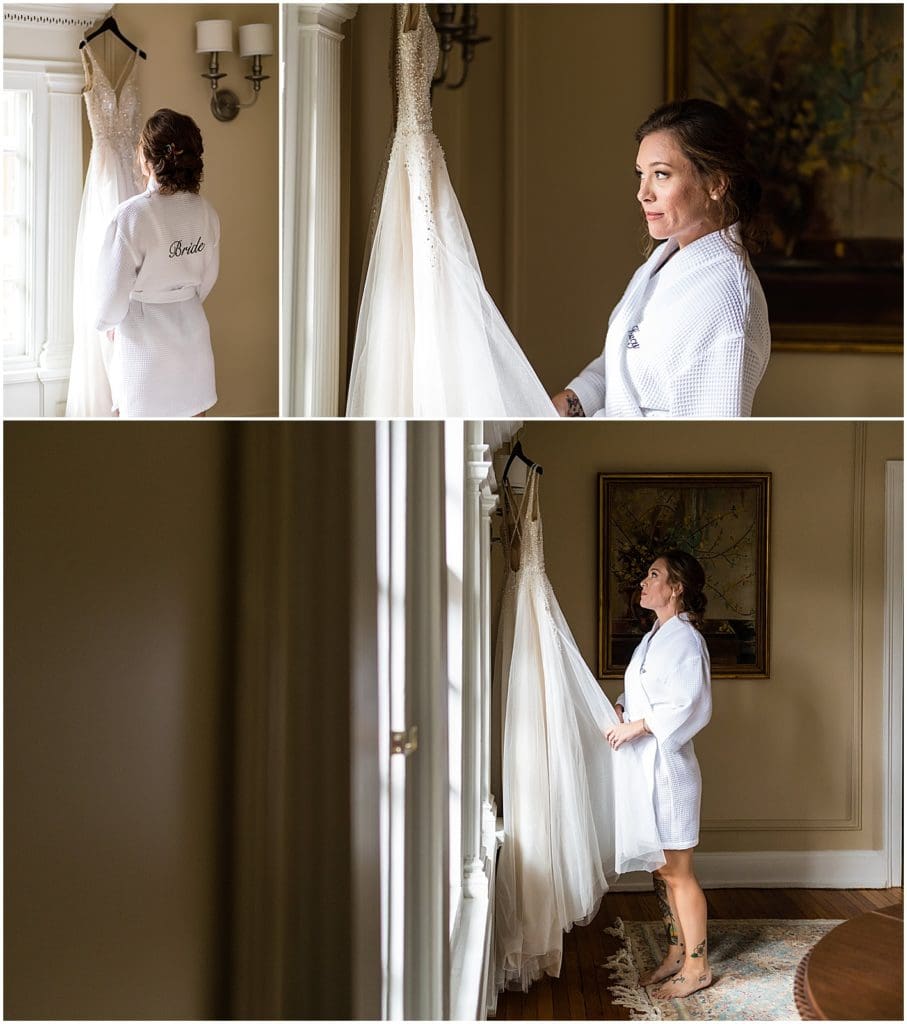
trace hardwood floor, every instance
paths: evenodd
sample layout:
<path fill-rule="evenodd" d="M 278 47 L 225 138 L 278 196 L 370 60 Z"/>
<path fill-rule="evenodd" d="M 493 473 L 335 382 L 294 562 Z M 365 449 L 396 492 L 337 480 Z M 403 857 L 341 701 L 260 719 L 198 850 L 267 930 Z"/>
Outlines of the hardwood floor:
<path fill-rule="evenodd" d="M 629 1010 L 611 1004 L 607 987 L 608 973 L 600 964 L 617 950 L 618 940 L 602 931 L 618 916 L 626 920 L 657 920 L 659 916 L 654 893 L 608 893 L 596 918 L 589 926 L 574 929 L 565 936 L 563 965 L 560 978 L 544 978 L 530 987 L 529 993 L 506 992 L 500 993 L 495 1020 L 630 1020 Z M 748 889 L 706 890 L 709 916 L 715 919 L 785 918 L 790 919 L 850 919 L 866 912 L 903 902 L 903 889 L 884 890 Z"/>

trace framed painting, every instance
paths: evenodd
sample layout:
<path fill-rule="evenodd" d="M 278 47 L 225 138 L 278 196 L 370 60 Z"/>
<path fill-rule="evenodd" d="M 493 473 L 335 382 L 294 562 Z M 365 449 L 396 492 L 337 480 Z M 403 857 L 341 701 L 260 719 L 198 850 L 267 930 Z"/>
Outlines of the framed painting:
<path fill-rule="evenodd" d="M 721 103 L 746 123 L 753 162 L 762 180 L 766 241 L 763 251 L 752 258 L 768 301 L 774 349 L 903 351 L 903 7 L 897 4 L 671 4 L 666 7 L 666 98 L 700 97 Z"/>
<path fill-rule="evenodd" d="M 639 583 L 660 552 L 681 548 L 696 557 L 705 569 L 707 605 L 702 631 L 710 652 L 713 677 L 769 677 L 768 577 L 771 473 L 651 474 L 609 474 L 599 474 L 599 678 L 621 678 L 636 646 L 654 622 L 654 614 L 640 607 Z"/>

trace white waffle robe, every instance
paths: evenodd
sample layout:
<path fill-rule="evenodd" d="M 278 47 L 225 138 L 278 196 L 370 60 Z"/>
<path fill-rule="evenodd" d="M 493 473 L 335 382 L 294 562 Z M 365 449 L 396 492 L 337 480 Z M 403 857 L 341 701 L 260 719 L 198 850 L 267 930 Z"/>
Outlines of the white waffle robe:
<path fill-rule="evenodd" d="M 686 417 L 717 418 L 751 416 L 754 395 L 769 360 L 771 343 L 767 306 L 761 285 L 745 250 L 739 245 L 740 230 L 735 224 L 725 232 L 715 231 L 679 249 L 673 238 L 658 247 L 637 271 L 611 315 L 603 352 L 566 386 L 576 393 L 587 417 Z"/>
<path fill-rule="evenodd" d="M 690 849 L 698 845 L 701 795 L 701 775 L 692 739 L 710 720 L 712 708 L 710 684 L 710 660 L 705 639 L 682 613 L 673 617 L 660 627 L 649 632 L 635 650 L 625 673 L 625 692 L 615 702 L 624 706 L 626 722 L 644 719 L 653 736 L 639 739 L 653 798 L 657 825 L 662 846 L 668 850 Z"/>
<path fill-rule="evenodd" d="M 114 407 L 122 417 L 192 417 L 210 408 L 217 402 L 214 363 L 209 327 L 202 304 L 216 281 L 219 263 L 220 224 L 216 212 L 203 197 L 187 192 L 162 194 L 153 180 L 147 191 L 120 204 L 108 228 L 100 257 L 99 274 L 98 330 L 115 329 L 111 381 Z"/>

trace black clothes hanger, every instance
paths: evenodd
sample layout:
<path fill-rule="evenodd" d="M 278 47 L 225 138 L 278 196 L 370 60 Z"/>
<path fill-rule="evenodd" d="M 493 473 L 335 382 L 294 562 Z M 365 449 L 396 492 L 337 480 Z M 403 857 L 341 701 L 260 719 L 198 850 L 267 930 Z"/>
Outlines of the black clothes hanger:
<path fill-rule="evenodd" d="M 138 55 L 141 59 L 147 59 L 147 55 L 144 51 L 140 49 L 123 35 L 119 28 L 115 18 L 109 16 L 104 21 L 100 27 L 89 35 L 79 43 L 79 49 L 83 48 L 87 43 L 104 32 L 109 31 L 125 45 Z"/>
<path fill-rule="evenodd" d="M 541 466 L 527 458 L 524 453 L 520 441 L 517 441 L 510 454 L 502 475 L 503 480 L 507 480 L 510 467 L 514 459 L 518 459 L 530 468 L 535 468 L 539 475 L 543 475 L 543 469 Z"/>

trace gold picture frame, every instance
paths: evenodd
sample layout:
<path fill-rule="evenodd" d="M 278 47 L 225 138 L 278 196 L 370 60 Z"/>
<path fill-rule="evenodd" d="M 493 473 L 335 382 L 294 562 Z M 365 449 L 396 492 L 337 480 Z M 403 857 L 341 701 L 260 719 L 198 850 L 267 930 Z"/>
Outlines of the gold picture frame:
<path fill-rule="evenodd" d="M 639 583 L 652 561 L 663 551 L 680 548 L 699 558 L 706 573 L 706 594 L 709 600 L 702 629 L 712 658 L 713 678 L 768 678 L 770 673 L 769 622 L 769 549 L 771 473 L 599 473 L 598 678 L 622 678 L 633 651 L 651 626 L 652 615 L 639 607 Z"/>
<path fill-rule="evenodd" d="M 752 259 L 768 299 L 773 351 L 903 353 L 903 238 L 859 237 L 846 225 L 868 222 L 862 215 L 839 216 L 844 179 L 861 177 L 862 209 L 889 210 L 891 223 L 903 223 L 903 99 L 895 82 L 904 58 L 901 13 L 886 5 L 792 5 L 668 4 L 665 9 L 665 96 L 668 101 L 693 95 L 722 103 L 748 123 L 754 162 L 762 175 L 769 245 Z M 861 98 L 844 103 L 840 97 L 849 91 Z M 804 123 L 796 122 L 798 104 L 803 104 Z M 840 123 L 852 120 L 855 126 L 848 135 Z M 786 140 L 785 133 L 803 135 Z"/>

